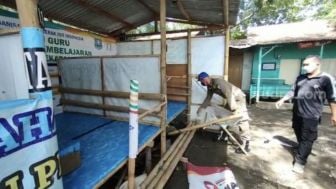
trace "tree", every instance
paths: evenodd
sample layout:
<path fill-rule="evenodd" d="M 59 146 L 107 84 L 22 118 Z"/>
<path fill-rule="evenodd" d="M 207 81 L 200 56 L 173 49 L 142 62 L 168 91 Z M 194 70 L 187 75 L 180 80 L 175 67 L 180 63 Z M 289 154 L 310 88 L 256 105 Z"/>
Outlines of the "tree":
<path fill-rule="evenodd" d="M 255 26 L 277 24 L 295 22 L 304 20 L 308 19 L 312 20 L 319 19 L 336 19 L 336 0 L 241 0 L 240 9 L 238 15 L 238 24 L 231 29 L 232 37 L 233 39 L 237 39 L 246 37 L 246 31 L 248 27 Z"/>

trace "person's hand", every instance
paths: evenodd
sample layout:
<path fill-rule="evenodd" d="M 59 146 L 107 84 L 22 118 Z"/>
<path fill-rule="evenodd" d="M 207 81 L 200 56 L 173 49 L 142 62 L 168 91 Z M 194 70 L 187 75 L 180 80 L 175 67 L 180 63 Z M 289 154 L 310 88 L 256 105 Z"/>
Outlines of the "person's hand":
<path fill-rule="evenodd" d="M 331 118 L 331 124 L 334 126 L 336 126 L 336 115 L 332 115 Z"/>
<path fill-rule="evenodd" d="M 283 105 L 284 101 L 285 100 L 281 99 L 275 103 L 275 107 L 278 109 Z"/>

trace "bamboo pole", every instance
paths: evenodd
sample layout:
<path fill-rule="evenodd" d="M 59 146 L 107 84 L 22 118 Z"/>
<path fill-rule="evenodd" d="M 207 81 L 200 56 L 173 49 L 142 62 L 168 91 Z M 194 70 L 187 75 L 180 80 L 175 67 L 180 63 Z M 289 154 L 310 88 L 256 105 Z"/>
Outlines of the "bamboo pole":
<path fill-rule="evenodd" d="M 101 76 L 101 89 L 103 93 L 105 90 L 105 84 L 104 73 L 103 58 L 100 58 L 100 62 Z M 101 96 L 102 100 L 102 104 L 104 105 L 106 104 L 105 101 L 105 97 L 103 96 Z M 104 108 L 103 113 L 104 117 L 106 117 L 106 111 Z"/>
<path fill-rule="evenodd" d="M 191 131 L 191 132 L 184 143 L 180 150 L 177 153 L 173 160 L 170 164 L 166 171 L 163 174 L 159 181 L 156 185 L 155 188 L 163 188 L 173 172 L 176 166 L 180 160 L 187 148 L 193 137 L 195 133 L 195 131 Z"/>
<path fill-rule="evenodd" d="M 169 94 L 167 95 L 176 96 L 184 96 L 188 97 L 190 94 L 186 93 L 176 93 L 170 92 L 166 94 Z"/>
<path fill-rule="evenodd" d="M 183 137 L 176 147 L 174 148 L 172 152 L 167 159 L 160 168 L 159 172 L 155 175 L 155 176 L 149 183 L 146 187 L 146 189 L 156 189 L 155 185 L 159 182 L 160 182 L 161 177 L 167 170 L 170 165 L 170 164 L 176 157 L 177 154 L 182 148 L 185 143 L 185 142 L 189 135 L 188 134 L 190 133 L 187 133 L 183 134 Z"/>
<path fill-rule="evenodd" d="M 139 120 L 143 119 L 144 117 L 154 112 L 156 112 L 160 110 L 161 109 L 163 109 L 161 108 L 167 104 L 167 100 L 165 97 L 165 101 L 152 109 L 153 110 L 149 110 L 143 113 L 139 116 Z"/>
<path fill-rule="evenodd" d="M 14 28 L 2 29 L 0 31 L 0 36 L 14 34 L 18 34 L 20 32 L 20 28 L 18 27 Z"/>
<path fill-rule="evenodd" d="M 128 108 L 127 107 L 111 105 L 106 105 L 94 103 L 85 102 L 74 100 L 69 100 L 61 99 L 61 103 L 64 105 L 70 105 L 82 107 L 95 109 L 99 109 L 111 111 L 122 112 L 128 112 Z M 140 114 L 141 113 L 143 113 L 149 110 L 144 109 L 139 109 Z M 154 116 L 157 117 L 157 115 L 151 113 L 150 116 Z"/>
<path fill-rule="evenodd" d="M 186 86 L 172 85 L 168 85 L 167 88 L 171 88 L 182 89 L 190 89 L 190 87 Z"/>
<path fill-rule="evenodd" d="M 145 188 L 145 186 L 147 186 L 151 180 L 155 177 L 162 166 L 167 159 L 176 148 L 176 146 L 184 139 L 182 138 L 186 135 L 179 135 L 176 139 L 174 143 L 172 145 L 160 160 L 151 172 L 146 179 L 140 186 L 140 188 Z M 191 126 L 191 124 L 190 123 L 187 127 Z"/>
<path fill-rule="evenodd" d="M 188 74 L 188 93 L 189 95 L 187 100 L 188 106 L 187 104 L 188 109 L 187 118 L 189 124 L 191 121 L 191 103 L 192 87 L 192 83 L 191 68 L 192 64 L 191 66 L 191 32 L 192 31 L 188 30 L 187 45 L 187 58 L 188 70 L 187 68 Z"/>
<path fill-rule="evenodd" d="M 230 37 L 230 27 L 228 26 L 226 26 L 226 30 L 225 34 L 224 38 L 225 36 L 225 53 L 224 70 L 224 80 L 228 81 L 229 69 L 229 53 Z"/>
<path fill-rule="evenodd" d="M 161 94 L 166 95 L 167 93 L 166 69 L 166 49 L 167 51 L 166 42 L 166 0 L 160 0 L 160 22 L 161 42 L 160 65 L 161 67 L 160 72 L 161 70 Z M 166 124 L 167 110 L 167 106 L 164 106 L 162 112 L 161 117 L 162 115 L 161 123 L 161 127 L 162 131 L 161 136 L 161 157 L 166 151 Z"/>
<path fill-rule="evenodd" d="M 129 126 L 130 124 L 129 133 L 129 150 L 128 171 L 128 189 L 134 189 L 136 188 L 135 183 L 135 168 L 136 158 L 138 151 L 138 108 L 139 110 L 138 102 L 138 98 L 139 84 L 137 80 L 131 80 L 130 93 L 129 114 Z"/>
<path fill-rule="evenodd" d="M 243 146 L 237 141 L 235 137 L 233 137 L 231 133 L 227 130 L 227 128 L 221 125 L 220 124 L 221 127 L 228 135 L 238 146 L 243 152 L 246 156 L 247 154 L 247 153 Z"/>
<path fill-rule="evenodd" d="M 60 87 L 60 91 L 63 93 L 76 94 L 83 95 L 100 96 L 116 98 L 129 98 L 127 97 L 131 94 L 128 92 L 110 91 L 104 91 L 88 89 L 82 89 L 68 88 Z M 139 93 L 139 99 L 152 100 L 162 100 L 164 99 L 164 95 L 153 93 Z"/>
<path fill-rule="evenodd" d="M 192 126 L 192 127 L 182 129 L 168 133 L 168 135 L 173 135 L 197 129 L 207 127 L 213 124 L 217 124 L 222 123 L 226 121 L 233 120 L 237 119 L 238 120 L 242 118 L 242 116 L 240 115 L 232 115 L 230 116 L 229 116 L 222 118 L 211 121 L 201 124 Z"/>

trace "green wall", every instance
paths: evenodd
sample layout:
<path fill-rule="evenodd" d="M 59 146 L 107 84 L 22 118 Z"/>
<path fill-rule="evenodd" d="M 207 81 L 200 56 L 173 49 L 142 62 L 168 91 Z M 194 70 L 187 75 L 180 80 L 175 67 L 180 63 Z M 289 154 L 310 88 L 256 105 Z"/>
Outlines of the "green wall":
<path fill-rule="evenodd" d="M 299 49 L 297 44 L 295 43 L 291 43 L 293 44 L 281 44 L 264 57 L 263 58 L 262 63 L 269 62 L 275 62 L 276 64 L 276 70 L 268 71 L 262 71 L 261 74 L 261 78 L 272 78 L 276 79 L 279 78 L 279 74 L 280 62 L 281 59 L 304 59 L 306 56 L 311 55 L 320 55 L 320 51 L 321 47 L 317 47 L 304 49 Z M 325 45 L 324 48 L 323 58 L 336 58 L 336 42 L 333 42 Z M 253 48 L 253 55 L 254 53 L 253 61 L 252 74 L 252 78 L 257 78 L 258 74 L 258 66 L 259 50 L 260 46 L 258 46 Z M 273 47 L 271 46 L 262 46 L 265 47 Z M 268 50 L 264 50 L 264 52 L 266 51 Z"/>

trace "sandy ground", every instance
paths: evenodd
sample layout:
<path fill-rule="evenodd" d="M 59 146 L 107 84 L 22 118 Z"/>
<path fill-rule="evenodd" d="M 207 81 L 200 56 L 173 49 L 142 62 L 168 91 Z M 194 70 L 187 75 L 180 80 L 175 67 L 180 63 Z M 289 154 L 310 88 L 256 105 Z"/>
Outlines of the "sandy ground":
<path fill-rule="evenodd" d="M 291 112 L 286 110 L 263 109 L 253 106 L 248 109 L 252 120 L 250 123 L 252 131 L 251 152 L 248 156 L 234 154 L 235 147 L 232 144 L 214 140 L 215 134 L 200 131 L 195 135 L 184 156 L 188 157 L 190 162 L 196 165 L 213 166 L 217 166 L 228 165 L 234 173 L 240 189 L 270 189 L 274 188 L 323 189 L 333 189 L 336 185 L 336 127 L 330 126 L 330 114 L 324 114 L 322 123 L 319 129 L 319 139 L 314 143 L 313 151 L 309 158 L 303 175 L 296 175 L 291 171 L 293 159 L 293 150 L 292 146 L 296 145 L 296 139 L 291 127 Z M 164 188 L 171 189 L 179 189 L 188 188 L 188 184 L 186 171 L 180 163 L 176 168 L 174 173 Z"/>

